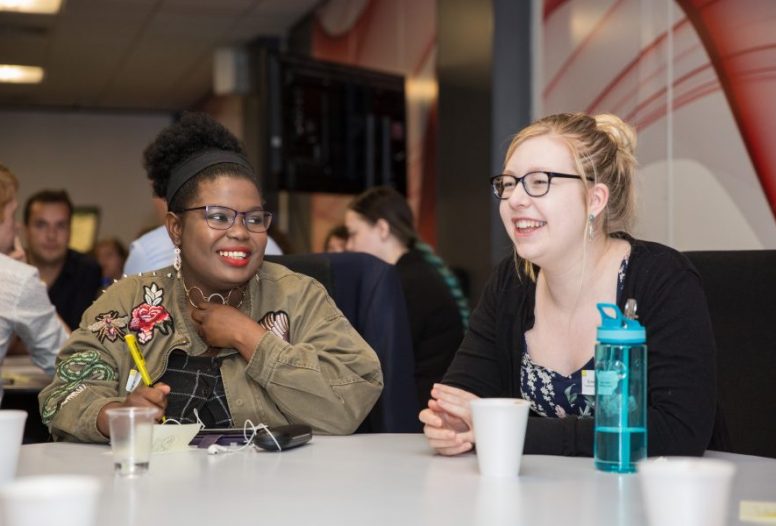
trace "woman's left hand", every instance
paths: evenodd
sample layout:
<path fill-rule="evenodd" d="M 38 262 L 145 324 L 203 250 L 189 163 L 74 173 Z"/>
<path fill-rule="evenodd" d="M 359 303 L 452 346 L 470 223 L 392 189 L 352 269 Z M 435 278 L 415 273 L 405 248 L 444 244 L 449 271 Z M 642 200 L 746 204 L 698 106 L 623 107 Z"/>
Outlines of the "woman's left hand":
<path fill-rule="evenodd" d="M 202 302 L 192 311 L 191 316 L 197 327 L 199 336 L 210 346 L 220 348 L 235 348 L 249 361 L 258 343 L 266 332 L 259 324 L 232 306 L 206 302 Z"/>
<path fill-rule="evenodd" d="M 431 446 L 439 453 L 445 455 L 456 455 L 471 450 L 474 444 L 474 437 L 470 402 L 478 397 L 471 393 L 461 389 L 438 383 L 432 387 L 428 408 L 421 411 L 419 418 L 425 424 L 424 432 Z"/>

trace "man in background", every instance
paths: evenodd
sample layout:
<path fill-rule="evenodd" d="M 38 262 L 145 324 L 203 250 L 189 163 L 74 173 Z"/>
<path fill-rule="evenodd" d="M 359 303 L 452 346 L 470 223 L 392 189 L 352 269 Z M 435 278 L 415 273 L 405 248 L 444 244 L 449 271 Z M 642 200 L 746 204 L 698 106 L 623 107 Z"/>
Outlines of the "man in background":
<path fill-rule="evenodd" d="M 24 210 L 24 225 L 28 262 L 37 268 L 42 279 L 48 288 L 48 294 L 58 313 L 71 330 L 77 328 L 83 313 L 97 296 L 101 285 L 101 271 L 99 265 L 91 258 L 81 253 L 68 248 L 71 231 L 71 221 L 73 206 L 66 191 L 43 190 L 33 195 L 27 200 Z"/>

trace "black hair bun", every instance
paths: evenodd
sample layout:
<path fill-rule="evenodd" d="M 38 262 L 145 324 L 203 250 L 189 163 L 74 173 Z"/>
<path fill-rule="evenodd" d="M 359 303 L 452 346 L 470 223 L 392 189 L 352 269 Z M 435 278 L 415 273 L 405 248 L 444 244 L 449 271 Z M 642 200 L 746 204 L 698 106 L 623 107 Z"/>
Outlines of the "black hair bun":
<path fill-rule="evenodd" d="M 236 152 L 244 155 L 244 150 L 238 139 L 222 125 L 205 113 L 185 112 L 180 119 L 162 130 L 156 138 L 145 150 L 143 156 L 143 163 L 148 178 L 152 181 L 154 194 L 158 197 L 165 197 L 170 176 L 175 167 L 193 155 L 205 150 L 214 149 Z"/>

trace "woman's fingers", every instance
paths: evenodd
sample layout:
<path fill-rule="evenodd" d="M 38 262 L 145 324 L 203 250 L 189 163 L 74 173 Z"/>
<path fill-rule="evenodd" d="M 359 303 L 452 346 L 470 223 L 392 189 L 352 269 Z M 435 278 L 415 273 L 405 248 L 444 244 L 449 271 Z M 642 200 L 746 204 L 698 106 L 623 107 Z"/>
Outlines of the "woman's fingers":
<path fill-rule="evenodd" d="M 434 448 L 439 454 L 447 456 L 451 456 L 461 454 L 470 450 L 473 448 L 473 444 L 469 442 L 464 442 L 464 443 L 447 447 L 442 447 Z"/>
<path fill-rule="evenodd" d="M 432 391 L 438 391 L 439 393 L 461 398 L 466 399 L 477 398 L 476 395 L 462 389 L 454 387 L 439 383 L 435 383 L 432 388 Z"/>
<path fill-rule="evenodd" d="M 443 418 L 430 409 L 423 409 L 419 414 L 419 420 L 426 425 L 441 428 L 444 423 Z"/>
<path fill-rule="evenodd" d="M 445 428 L 437 427 L 426 425 L 424 428 L 424 433 L 429 441 L 434 440 L 455 441 L 458 435 L 454 430 Z"/>
<path fill-rule="evenodd" d="M 462 406 L 467 406 L 470 401 L 478 398 L 476 395 L 460 389 L 447 386 L 440 384 L 436 384 L 432 390 L 432 395 L 437 401 L 446 402 Z"/>
<path fill-rule="evenodd" d="M 447 413 L 462 420 L 468 424 L 471 422 L 471 412 L 468 402 L 459 403 L 449 402 L 445 400 L 438 400 L 439 406 Z"/>

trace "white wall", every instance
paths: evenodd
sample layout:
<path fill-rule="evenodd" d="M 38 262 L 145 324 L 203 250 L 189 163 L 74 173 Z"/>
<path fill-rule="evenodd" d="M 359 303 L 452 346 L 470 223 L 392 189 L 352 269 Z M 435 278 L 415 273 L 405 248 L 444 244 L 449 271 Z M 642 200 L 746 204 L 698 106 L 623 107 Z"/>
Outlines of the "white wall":
<path fill-rule="evenodd" d="M 66 189 L 76 206 L 98 206 L 102 212 L 98 237 L 117 236 L 126 243 L 130 243 L 141 229 L 157 223 L 157 218 L 151 203 L 151 189 L 142 167 L 142 152 L 162 128 L 171 122 L 171 115 L 163 113 L 122 113 L 66 111 L 0 111 L 0 162 L 10 168 L 20 180 L 19 211 L 16 219 L 21 222 L 23 204 L 28 196 L 42 189 Z"/>
<path fill-rule="evenodd" d="M 716 73 L 697 33 L 674 0 L 577 0 L 560 4 L 549 16 L 535 18 L 537 50 L 534 54 L 534 116 L 566 111 L 611 112 L 619 115 L 638 128 L 638 174 L 639 206 L 635 231 L 637 237 L 658 241 L 682 250 L 731 250 L 776 248 L 776 222 Z M 544 0 L 534 0 L 535 13 L 543 13 Z"/>

